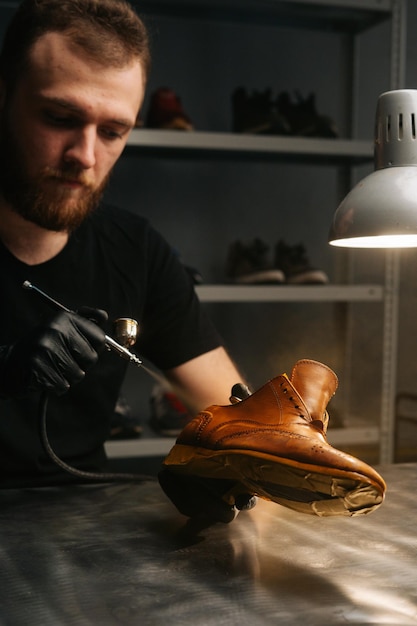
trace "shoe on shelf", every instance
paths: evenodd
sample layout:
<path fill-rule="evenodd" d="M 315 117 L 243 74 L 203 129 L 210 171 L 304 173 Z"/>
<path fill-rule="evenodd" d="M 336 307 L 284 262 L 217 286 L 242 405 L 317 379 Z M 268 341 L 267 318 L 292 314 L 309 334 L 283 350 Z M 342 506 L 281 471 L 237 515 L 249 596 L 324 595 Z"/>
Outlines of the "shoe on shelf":
<path fill-rule="evenodd" d="M 237 87 L 232 94 L 232 130 L 237 133 L 283 135 L 290 134 L 290 128 L 286 120 L 279 112 L 274 102 L 271 89 L 267 89 L 263 91 L 255 90 L 249 95 L 244 87 Z"/>
<path fill-rule="evenodd" d="M 138 438 L 142 435 L 143 429 L 140 419 L 132 415 L 132 410 L 126 399 L 123 395 L 120 395 L 117 402 L 110 424 L 110 431 L 109 440 L 118 440 Z"/>
<path fill-rule="evenodd" d="M 151 393 L 150 402 L 151 413 L 149 423 L 152 428 L 158 435 L 168 437 L 177 437 L 192 418 L 192 416 L 182 402 L 170 388 L 162 383 L 158 383 L 154 385 Z"/>
<path fill-rule="evenodd" d="M 296 92 L 296 102 L 293 102 L 288 92 L 284 91 L 279 94 L 276 100 L 276 106 L 282 117 L 287 120 L 290 130 L 290 134 L 297 136 L 332 138 L 338 137 L 339 133 L 334 121 L 328 116 L 318 114 L 316 108 L 316 98 L 314 93 L 311 93 L 304 99 L 299 92 Z"/>
<path fill-rule="evenodd" d="M 273 266 L 269 258 L 269 246 L 265 244 L 262 240 L 256 238 L 248 243 L 244 243 L 238 240 L 230 245 L 226 262 L 226 273 L 235 283 L 242 284 L 281 284 L 286 280 L 282 270 Z"/>
<path fill-rule="evenodd" d="M 327 284 L 329 281 L 327 274 L 323 271 L 312 266 L 307 255 L 305 247 L 302 243 L 292 246 L 288 245 L 281 239 L 275 247 L 275 260 L 274 265 L 284 273 L 287 284 L 297 285 L 312 284 Z"/>
<path fill-rule="evenodd" d="M 304 358 L 295 364 L 290 378 L 284 374 L 273 379 L 254 393 L 238 402 L 226 406 L 214 405 L 201 412 L 184 428 L 163 464 L 164 468 L 184 476 L 194 476 L 203 479 L 218 479 L 234 481 L 233 486 L 222 498 L 233 505 L 239 494 L 251 494 L 303 513 L 321 516 L 353 516 L 372 512 L 383 503 L 386 487 L 384 480 L 373 468 L 356 458 L 333 447 L 327 442 L 326 435 L 328 421 L 327 404 L 337 389 L 338 381 L 334 372 L 324 364 Z"/>
<path fill-rule="evenodd" d="M 161 87 L 152 93 L 148 112 L 145 125 L 149 128 L 183 130 L 188 131 L 195 130 L 189 117 L 184 110 L 180 99 L 173 90 L 165 87 Z"/>

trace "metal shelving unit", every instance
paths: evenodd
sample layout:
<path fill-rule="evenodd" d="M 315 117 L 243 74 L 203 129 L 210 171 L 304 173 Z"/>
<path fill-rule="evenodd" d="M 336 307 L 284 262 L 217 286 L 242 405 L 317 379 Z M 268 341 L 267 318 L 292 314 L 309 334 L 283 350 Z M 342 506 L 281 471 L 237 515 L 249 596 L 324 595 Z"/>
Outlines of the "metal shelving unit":
<path fill-rule="evenodd" d="M 196 291 L 201 301 L 206 302 L 362 302 L 369 301 L 384 302 L 384 288 L 379 285 L 321 285 L 287 286 L 283 285 L 273 286 L 259 285 L 253 286 L 231 285 L 202 285 L 196 287 Z"/>
<path fill-rule="evenodd" d="M 273 0 L 266 2 L 254 0 L 145 0 L 138 5 L 142 14 L 169 16 L 182 19 L 228 20 L 254 23 L 274 23 L 278 26 L 328 30 L 355 35 L 384 20 L 391 20 L 391 48 L 390 89 L 397 89 L 403 87 L 405 40 L 406 0 Z M 380 428 L 358 425 L 347 428 L 329 430 L 329 441 L 336 445 L 347 443 L 379 443 L 381 463 L 393 462 L 394 403 L 396 378 L 397 318 L 399 279 L 398 259 L 396 253 L 387 253 L 385 285 L 370 285 L 286 286 L 272 286 L 203 285 L 196 288 L 203 302 L 356 302 L 374 301 L 382 304 L 384 311 L 384 326 L 382 342 L 382 379 Z M 218 158 L 224 155 L 242 158 L 285 160 L 353 166 L 372 161 L 373 149 L 372 143 L 353 139 L 318 139 L 298 137 L 243 135 L 228 133 L 203 132 L 180 133 L 173 131 L 135 129 L 132 133 L 126 149 L 143 152 L 150 156 L 161 154 L 178 158 L 190 155 L 207 158 Z M 161 438 L 129 443 L 109 442 L 106 447 L 110 456 L 165 455 L 175 440 Z M 352 88 L 352 102 L 355 102 L 355 84 Z"/>
<path fill-rule="evenodd" d="M 392 9 L 392 0 L 273 0 L 269 1 L 249 0 L 142 0 L 136 3 L 141 14 L 160 15 L 190 19 L 217 20 L 239 22 L 247 22 L 252 24 L 267 23 L 274 20 L 283 26 L 288 26 L 300 28 L 334 30 L 332 31 L 358 33 L 389 17 Z"/>
<path fill-rule="evenodd" d="M 243 135 L 228 133 L 194 131 L 185 133 L 170 131 L 147 129 L 134 129 L 129 138 L 126 150 L 140 150 L 149 154 L 156 154 L 174 152 L 177 157 L 182 155 L 189 156 L 190 152 L 206 157 L 211 155 L 215 158 L 220 154 L 231 154 L 235 157 L 245 157 L 253 158 L 262 157 L 275 159 L 284 158 L 294 158 L 319 162 L 359 164 L 372 161 L 373 155 L 373 149 L 372 142 L 367 141 L 336 139 L 322 139 L 298 137 Z"/>
<path fill-rule="evenodd" d="M 331 31 L 356 35 L 385 20 L 391 20 L 391 50 L 390 89 L 403 88 L 405 61 L 406 0 L 142 0 L 138 2 L 133 1 L 141 14 L 151 17 L 160 15 L 183 19 L 215 20 L 284 26 Z M 205 285 L 196 288 L 203 302 L 374 302 L 382 304 L 384 311 L 384 326 L 382 342 L 382 410 L 380 429 L 355 427 L 329 431 L 329 440 L 336 445 L 348 441 L 379 441 L 381 463 L 393 461 L 394 400 L 396 385 L 396 360 L 398 313 L 399 261 L 396 252 L 389 252 L 386 258 L 385 285 L 334 285 L 309 287 L 269 286 Z M 225 154 L 234 158 L 287 160 L 352 166 L 372 161 L 373 149 L 371 143 L 354 139 L 317 139 L 298 137 L 263 136 L 208 132 L 183 133 L 144 129 L 134 129 L 125 151 L 142 151 L 150 156 L 162 154 L 179 158 L 190 155 L 207 158 L 218 158 Z M 108 442 L 106 446 L 110 456 L 164 455 L 173 443 L 171 439 L 158 438 L 126 442 Z M 20 3 L 16 0 L 0 0 L 0 8 L 13 9 Z"/>

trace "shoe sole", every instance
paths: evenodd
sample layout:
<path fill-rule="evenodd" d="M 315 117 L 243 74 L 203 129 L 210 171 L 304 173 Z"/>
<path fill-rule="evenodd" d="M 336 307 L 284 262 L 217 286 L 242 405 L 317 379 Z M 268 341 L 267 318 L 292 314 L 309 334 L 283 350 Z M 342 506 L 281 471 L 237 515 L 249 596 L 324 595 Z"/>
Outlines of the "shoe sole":
<path fill-rule="evenodd" d="M 165 466 L 174 472 L 192 474 L 200 477 L 229 479 L 238 481 L 242 492 L 242 485 L 246 492 L 306 514 L 322 516 L 349 516 L 362 515 L 371 512 L 381 505 L 384 499 L 384 490 L 380 484 L 357 472 L 307 464 L 258 452 L 237 450 L 217 451 L 176 444 L 163 462 Z M 236 494 L 228 494 L 232 499 Z"/>
<path fill-rule="evenodd" d="M 287 277 L 287 284 L 299 285 L 300 284 L 328 284 L 329 280 L 326 274 L 319 270 L 312 270 L 308 271 L 302 272 L 291 275 L 290 273 Z"/>

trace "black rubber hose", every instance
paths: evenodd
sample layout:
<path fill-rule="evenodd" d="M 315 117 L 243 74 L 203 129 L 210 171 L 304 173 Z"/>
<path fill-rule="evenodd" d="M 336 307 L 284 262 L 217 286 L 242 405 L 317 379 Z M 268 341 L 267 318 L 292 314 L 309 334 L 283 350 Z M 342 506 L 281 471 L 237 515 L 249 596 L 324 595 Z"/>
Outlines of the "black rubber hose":
<path fill-rule="evenodd" d="M 130 473 L 104 472 L 91 472 L 78 469 L 68 464 L 58 457 L 52 448 L 50 444 L 47 432 L 47 419 L 48 395 L 45 391 L 41 396 L 39 407 L 39 432 L 42 443 L 47 454 L 52 461 L 64 471 L 84 480 L 106 482 L 134 482 L 157 481 L 156 477 L 146 475 Z"/>

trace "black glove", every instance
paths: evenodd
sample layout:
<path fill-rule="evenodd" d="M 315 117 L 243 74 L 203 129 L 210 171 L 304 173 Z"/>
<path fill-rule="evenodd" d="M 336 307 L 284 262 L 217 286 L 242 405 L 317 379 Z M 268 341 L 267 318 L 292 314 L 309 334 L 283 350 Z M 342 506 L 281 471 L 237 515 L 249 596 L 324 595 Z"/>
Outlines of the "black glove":
<path fill-rule="evenodd" d="M 206 520 L 211 523 L 218 522 L 229 523 L 234 520 L 240 511 L 252 509 L 256 504 L 257 498 L 251 494 L 246 493 L 244 488 L 235 481 L 219 479 L 212 479 L 175 473 L 165 468 L 158 473 L 158 480 L 164 492 L 182 514 L 192 519 Z"/>
<path fill-rule="evenodd" d="M 98 361 L 98 354 L 105 348 L 105 334 L 98 324 L 107 320 L 107 314 L 100 310 L 85 308 L 80 310 L 79 314 L 63 312 L 59 313 L 47 324 L 36 328 L 29 334 L 10 346 L 0 346 L 0 394 L 6 397 L 21 395 L 28 391 L 48 391 L 59 395 L 64 393 L 73 385 L 83 380 L 85 373 Z"/>

